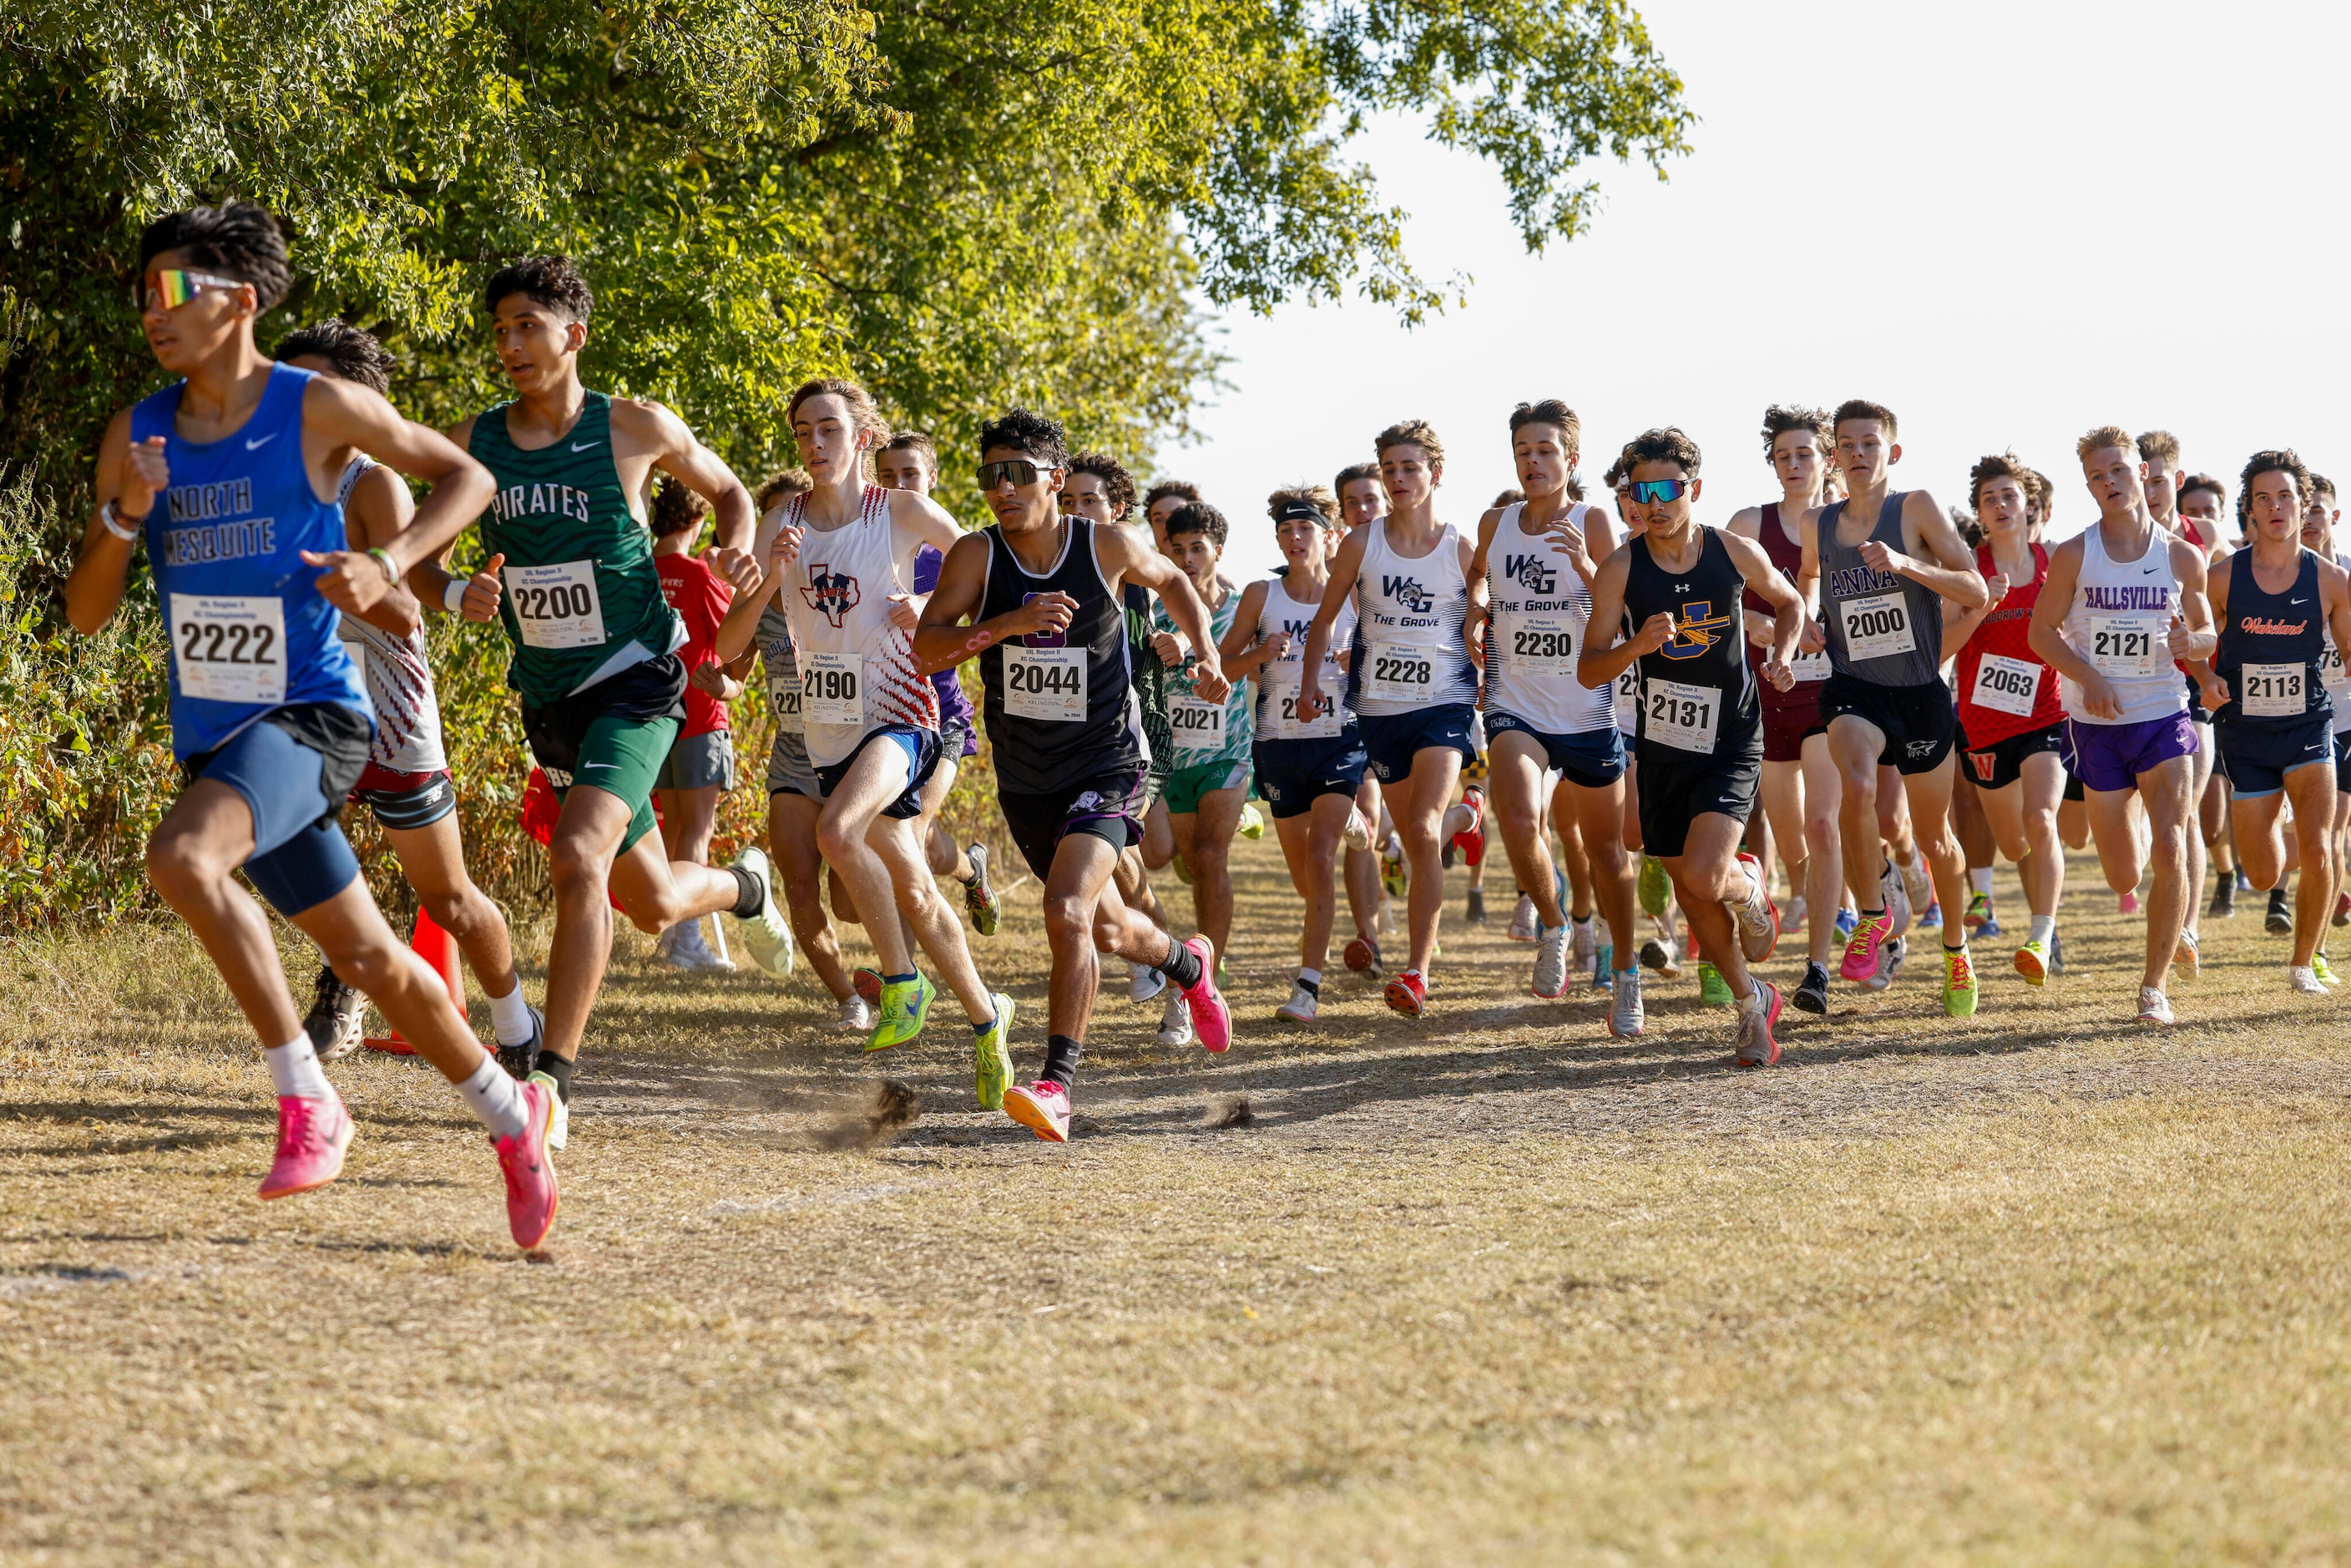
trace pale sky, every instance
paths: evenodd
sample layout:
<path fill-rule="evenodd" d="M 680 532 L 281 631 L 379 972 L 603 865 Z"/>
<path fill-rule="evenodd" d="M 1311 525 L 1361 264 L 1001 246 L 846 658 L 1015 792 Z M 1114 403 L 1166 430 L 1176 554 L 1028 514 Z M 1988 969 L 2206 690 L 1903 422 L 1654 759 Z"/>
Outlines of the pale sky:
<path fill-rule="evenodd" d="M 2351 51 L 2351 9 L 2312 4 L 2091 5 L 2062 0 L 1761 5 L 1721 0 L 1649 0 L 1641 12 L 1701 120 L 1662 185 L 1639 168 L 1602 167 L 1606 205 L 1586 237 L 1530 258 L 1509 225 L 1500 184 L 1475 158 L 1435 150 L 1405 124 L 1384 125 L 1357 147 L 1412 219 L 1407 242 L 1425 276 L 1468 277 L 1468 305 L 1413 330 L 1376 306 L 1296 307 L 1223 322 L 1230 386 L 1200 413 L 1197 441 L 1161 452 L 1161 473 L 1194 479 L 1235 525 L 1229 569 L 1245 581 L 1277 559 L 1263 499 L 1277 486 L 1370 457 L 1374 433 L 1404 416 L 1429 419 L 1449 451 L 1438 516 L 1467 527 L 1513 477 L 1505 420 L 1516 402 L 1558 395 L 1583 416 L 1587 481 L 1641 428 L 1679 423 L 1704 451 L 1702 521 L 1777 496 L 1758 434 L 1768 402 L 1874 398 L 1898 414 L 1904 454 L 1894 482 L 1960 503 L 1974 458 L 2009 446 L 2058 483 L 2053 534 L 2074 533 L 2095 516 L 2072 451 L 2075 437 L 2100 423 L 2173 430 L 2188 463 L 2229 483 L 2255 449 L 2291 444 L 2317 470 L 2351 486 L 2351 401 L 2337 374 L 2347 310 L 2341 278 L 2351 154 L 2335 74 Z"/>

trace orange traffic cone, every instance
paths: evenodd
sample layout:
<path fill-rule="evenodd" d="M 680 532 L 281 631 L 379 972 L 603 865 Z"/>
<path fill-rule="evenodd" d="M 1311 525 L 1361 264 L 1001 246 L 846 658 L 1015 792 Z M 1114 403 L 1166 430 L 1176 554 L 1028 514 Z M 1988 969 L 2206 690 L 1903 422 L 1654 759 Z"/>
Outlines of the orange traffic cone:
<path fill-rule="evenodd" d="M 428 911 L 420 904 L 410 946 L 439 973 L 461 1018 L 465 1014 L 465 989 L 458 948 L 453 937 L 432 918 Z M 386 1037 L 367 1037 L 362 1042 L 368 1050 L 398 1055 L 415 1055 L 415 1049 L 394 1030 Z"/>

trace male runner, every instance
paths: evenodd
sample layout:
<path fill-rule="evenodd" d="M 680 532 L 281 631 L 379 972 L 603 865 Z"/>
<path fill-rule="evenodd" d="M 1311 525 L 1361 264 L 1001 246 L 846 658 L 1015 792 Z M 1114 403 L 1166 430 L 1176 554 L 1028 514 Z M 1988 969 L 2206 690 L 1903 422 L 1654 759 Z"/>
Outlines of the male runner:
<path fill-rule="evenodd" d="M 1340 507 L 1340 528 L 1343 537 L 1384 516 L 1388 504 L 1381 481 L 1380 465 L 1375 462 L 1359 462 L 1342 469 L 1333 480 L 1333 491 Z"/>
<path fill-rule="evenodd" d="M 1355 718 L 1338 703 L 1346 662 L 1343 650 L 1325 654 L 1323 701 L 1311 710 L 1302 710 L 1299 695 L 1306 631 L 1328 587 L 1330 561 L 1338 539 L 1336 498 L 1318 486 L 1275 491 L 1268 504 L 1287 570 L 1247 586 L 1219 653 L 1228 678 L 1257 677 L 1254 773 L 1269 804 L 1292 883 L 1307 908 L 1301 936 L 1301 963 L 1290 997 L 1275 1010 L 1284 1022 L 1313 1023 L 1318 1014 L 1322 976 L 1336 916 L 1334 869 L 1340 847 L 1368 848 L 1372 829 L 1353 802 L 1366 762 Z M 1360 939 L 1368 936 L 1376 915 L 1367 886 L 1359 891 L 1350 881 Z M 1343 608 L 1336 641 L 1352 636 L 1352 610 Z"/>
<path fill-rule="evenodd" d="M 1350 970 L 1378 980 L 1384 974 L 1377 937 L 1381 916 L 1386 914 L 1389 896 L 1402 896 L 1404 870 L 1400 841 L 1395 837 L 1378 777 L 1366 766 L 1355 801 L 1372 830 L 1373 844 L 1361 850 L 1347 848 L 1343 861 L 1352 906 L 1357 913 L 1359 933 L 1343 949 L 1343 959 Z M 1342 538 L 1384 516 L 1387 505 L 1377 462 L 1361 462 L 1345 466 L 1334 476 L 1332 491 L 1339 507 L 1339 530 Z M 1360 886 L 1367 886 L 1376 906 L 1370 926 L 1363 925 Z"/>
<path fill-rule="evenodd" d="M 2096 524 L 2052 550 L 2031 623 L 2030 647 L 2062 676 L 2071 769 L 2085 786 L 2089 823 L 2109 885 L 2118 892 L 2140 883 L 2142 846 L 2127 807 L 2136 795 L 2151 827 L 2152 883 L 2146 906 L 2148 934 L 2137 1015 L 2140 1023 L 2167 1026 L 2176 1020 L 2163 990 L 2185 925 L 2186 847 L 2196 734 L 2173 662 L 2207 660 L 2214 647 L 2201 551 L 2158 527 L 2146 507 L 2141 460 L 2128 434 L 2111 424 L 2091 431 L 2076 443 L 2085 478 L 2101 514 Z"/>
<path fill-rule="evenodd" d="M 2193 517 L 2182 515 L 2177 507 L 2183 476 L 2179 443 L 2170 432 L 2155 429 L 2137 435 L 2135 445 L 2148 472 L 2145 486 L 2149 513 L 2158 525 L 2202 549 L 2209 564 L 2215 559 L 2217 538 L 2201 531 Z M 2191 758 L 2191 800 L 2201 803 L 2213 779 L 2217 749 L 2210 727 L 2211 716 L 2201 702 L 2194 675 L 2183 664 L 2179 666 L 2191 718 L 2199 720 L 2198 747 Z M 2178 960 L 2193 973 L 2199 963 L 2201 899 L 2192 895 L 2188 904 Z M 2189 886 L 2200 894 L 2208 860 L 2208 848 L 2202 832 L 2190 831 L 2186 837 Z"/>
<path fill-rule="evenodd" d="M 1057 503 L 1069 466 L 1065 434 L 1057 421 L 1018 407 L 981 427 L 977 484 L 998 523 L 954 544 L 915 637 L 915 656 L 925 668 L 947 668 L 977 654 L 1001 810 L 1017 846 L 1040 882 L 1052 961 L 1047 1052 L 1037 1080 L 1007 1092 L 1004 1109 L 1043 1139 L 1065 1143 L 1071 1131 L 1071 1092 L 1099 979 L 1098 948 L 1155 967 L 1186 995 L 1198 1040 L 1215 1054 L 1230 1047 L 1230 1016 L 1214 981 L 1215 949 L 1202 936 L 1178 943 L 1123 904 L 1112 881 L 1118 857 L 1141 831 L 1136 816 L 1145 766 L 1120 589 L 1131 580 L 1155 592 L 1194 649 L 1193 692 L 1212 702 L 1227 695 L 1205 609 L 1184 573 L 1132 529 L 1062 515 Z"/>
<path fill-rule="evenodd" d="M 1193 690 L 1179 672 L 1192 665 L 1194 651 L 1183 641 L 1165 605 L 1155 612 L 1153 655 L 1175 674 L 1169 714 L 1176 754 L 1165 797 L 1181 863 L 1190 867 L 1196 928 L 1220 956 L 1229 951 L 1233 898 L 1228 853 L 1252 775 L 1255 724 L 1245 673 L 1221 672 L 1230 687 L 1222 699 L 1210 699 Z M 1165 520 L 1165 550 L 1181 567 L 1209 612 L 1211 632 L 1220 648 L 1229 646 L 1241 594 L 1222 579 L 1219 568 L 1229 528 L 1224 515 L 1204 501 L 1176 508 Z"/>
<path fill-rule="evenodd" d="M 1611 1035 L 1636 1037 L 1646 1027 L 1635 941 L 1635 876 L 1623 845 L 1625 747 L 1614 715 L 1614 685 L 1594 691 L 1577 678 L 1573 659 L 1590 642 L 1594 554 L 1604 560 L 1616 549 L 1615 530 L 1605 509 L 1572 501 L 1567 487 L 1580 455 L 1580 418 L 1562 401 L 1519 404 L 1509 417 L 1514 465 L 1525 498 L 1483 515 L 1469 570 L 1471 643 L 1483 643 L 1490 774 L 1504 845 L 1519 884 L 1537 904 L 1538 947 L 1530 988 L 1538 998 L 1562 998 L 1569 988 L 1570 929 L 1543 827 L 1547 772 L 1557 769 L 1552 815 L 1578 830 L 1610 935 Z"/>
<path fill-rule="evenodd" d="M 592 296 L 586 281 L 564 256 L 530 256 L 500 269 L 485 289 L 497 353 L 516 398 L 456 424 L 449 435 L 490 471 L 497 486 L 480 524 L 486 545 L 503 560 L 501 622 L 514 651 L 508 672 L 532 752 L 562 803 L 549 849 L 557 916 L 547 965 L 546 1036 L 536 1067 L 559 1091 L 551 1146 L 565 1147 L 577 1056 L 611 949 L 611 899 L 648 936 L 709 913 L 732 911 L 753 958 L 779 977 L 789 973 L 789 932 L 775 899 L 768 857 L 753 846 L 725 871 L 667 859 L 654 828 L 650 792 L 684 716 L 683 623 L 663 596 L 639 500 L 658 467 L 714 505 L 716 539 L 710 564 L 737 585 L 758 567 L 741 555 L 753 528 L 750 497 L 734 474 L 666 407 L 585 390 L 577 361 L 589 339 Z"/>
<path fill-rule="evenodd" d="M 1462 763 L 1476 757 L 1471 733 L 1478 679 L 1467 644 L 1468 575 L 1474 546 L 1434 515 L 1434 494 L 1443 476 L 1443 448 L 1432 428 L 1416 419 L 1389 426 L 1375 440 L 1388 513 L 1343 539 L 1331 570 L 1331 583 L 1310 627 L 1302 657 L 1301 703 L 1312 707 L 1322 697 L 1319 677 L 1343 604 L 1352 599 L 1358 612 L 1345 703 L 1357 716 L 1370 771 L 1380 779 L 1410 868 L 1407 961 L 1384 988 L 1389 1007 L 1408 1016 L 1422 1016 L 1426 1005 L 1426 976 L 1441 915 L 1443 825 Z"/>
<path fill-rule="evenodd" d="M 713 654 L 714 637 L 730 605 L 734 586 L 695 554 L 708 511 L 701 497 L 672 477 L 664 476 L 655 488 L 650 517 L 654 562 L 664 596 L 688 633 L 679 655 L 689 670 L 682 728 L 654 779 L 654 793 L 666 859 L 706 865 L 720 800 L 735 783 L 735 758 L 727 706 L 744 687 Z M 699 918 L 673 925 L 656 941 L 656 955 L 675 968 L 733 970 L 735 964 L 707 948 Z"/>
<path fill-rule="evenodd" d="M 1791 664 L 1796 681 L 1784 692 L 1767 681 L 1759 684 L 1764 730 L 1761 800 L 1796 894 L 1812 923 L 1807 931 L 1808 964 L 1792 1001 L 1802 1010 L 1824 1016 L 1828 1009 L 1829 969 L 1844 872 L 1837 831 L 1841 790 L 1818 702 L 1830 668 L 1824 653 L 1800 653 Z M 1774 404 L 1762 416 L 1767 458 L 1782 490 L 1781 499 L 1733 514 L 1728 531 L 1756 540 L 1792 585 L 1802 575 L 1802 518 L 1821 505 L 1834 442 L 1830 418 L 1823 410 Z M 1768 601 L 1750 593 L 1742 604 L 1749 659 L 1759 674 L 1777 622 Z"/>
<path fill-rule="evenodd" d="M 464 1097 L 491 1135 L 506 1182 L 510 1233 L 524 1249 L 538 1247 L 554 1222 L 559 1194 L 547 1146 L 554 1098 L 542 1084 L 515 1082 L 476 1042 L 432 968 L 401 944 L 374 904 L 336 816 L 368 763 L 374 727 L 364 684 L 337 632 L 340 614 L 367 615 L 451 541 L 490 494 L 489 476 L 434 432 L 404 420 L 370 387 L 270 361 L 253 342 L 255 319 L 284 299 L 292 280 L 277 222 L 256 205 L 237 204 L 167 214 L 142 233 L 134 303 L 156 361 L 181 380 L 112 416 L 99 445 L 94 512 L 64 592 L 68 619 L 85 636 L 103 629 L 122 600 L 133 549 L 144 541 L 165 622 L 172 742 L 186 784 L 148 841 L 149 879 L 197 935 L 257 1036 L 279 1102 L 277 1154 L 258 1196 L 270 1199 L 321 1186 L 339 1176 L 355 1129 L 297 1015 L 266 914 L 235 879 L 238 869 Z M 352 460 L 362 454 L 431 486 L 402 531 L 363 551 L 351 549 L 337 494 Z M 377 625 L 404 632 L 413 605 Z"/>
<path fill-rule="evenodd" d="M 1600 629 L 1578 653 L 1578 677 L 1589 689 L 1606 690 L 1625 668 L 1637 666 L 1642 679 L 1642 730 L 1636 745 L 1645 782 L 1640 811 L 1645 844 L 1666 864 L 1696 940 L 1721 975 L 1738 1009 L 1737 1066 L 1768 1067 L 1782 1054 L 1772 1031 L 1782 1010 L 1781 992 L 1748 967 L 1771 956 L 1779 922 L 1754 858 L 1738 851 L 1745 824 L 1754 807 L 1761 759 L 1761 713 L 1741 631 L 1742 583 L 1771 604 L 1776 626 L 1763 676 L 1784 690 L 1794 683 L 1789 662 L 1804 625 L 1802 601 L 1760 546 L 1750 539 L 1696 524 L 1693 508 L 1701 489 L 1699 448 L 1678 428 L 1645 432 L 1625 450 L 1632 506 L 1643 530 L 1603 562 L 1593 585 L 1590 626 Z"/>
<path fill-rule="evenodd" d="M 801 385 L 787 409 L 811 489 L 790 502 L 764 545 L 767 572 L 739 596 L 718 632 L 717 655 L 731 660 L 750 644 L 763 609 L 780 599 L 797 653 L 806 742 L 824 804 L 816 825 L 819 852 L 849 886 L 880 961 L 882 983 L 867 1052 L 909 1044 L 920 1034 L 936 991 L 915 965 L 892 906 L 936 964 L 973 1026 L 976 1096 L 984 1109 L 1001 1109 L 1011 1070 L 1008 1041 L 1013 1003 L 983 985 L 972 965 L 959 923 L 936 894 L 919 833 L 923 791 L 944 750 L 936 689 L 915 667 L 911 643 L 917 617 L 911 592 L 914 557 L 925 543 L 945 552 L 964 538 L 955 520 L 920 493 L 868 483 L 869 455 L 890 434 L 864 389 L 845 380 L 818 379 Z"/>
<path fill-rule="evenodd" d="M 1981 457 L 1970 472 L 1971 500 L 1986 538 L 1975 559 L 1988 589 L 1985 607 L 1959 611 L 1946 601 L 1945 644 L 1956 647 L 1960 745 L 1978 803 L 2000 849 L 2017 865 L 2031 915 L 2028 936 L 2014 953 L 2014 967 L 2030 984 L 2043 985 L 2049 973 L 2064 866 L 2055 818 L 2064 785 L 2064 710 L 2057 673 L 2033 653 L 2029 641 L 2030 620 L 2047 575 L 2048 551 L 2028 537 L 2028 503 L 2022 467 L 2011 453 Z"/>
<path fill-rule="evenodd" d="M 2210 917 L 2232 918 L 2240 874 L 2231 837 L 2227 781 L 2215 766 L 2196 802 L 2199 834 L 2215 874 L 2214 892 L 2207 913 Z M 2208 565 L 2229 554 L 2224 519 L 2227 509 L 2226 486 L 2211 476 L 2200 473 L 2179 478 L 2175 486 L 2175 510 L 2182 524 L 2182 534 L 2206 551 Z M 2190 715 L 2209 725 L 2210 715 L 2202 706 L 2199 693 L 2190 700 Z M 2217 764 L 2217 742 L 2211 755 Z"/>
<path fill-rule="evenodd" d="M 357 660 L 377 723 L 366 766 L 350 795 L 367 803 L 424 910 L 455 941 L 488 996 L 500 1051 L 517 1078 L 527 1074 L 542 1021 L 522 995 L 505 916 L 467 873 L 422 623 L 396 633 L 380 621 L 384 614 L 416 615 L 418 600 L 405 585 L 390 591 L 368 618 L 341 616 L 337 635 Z M 294 367 L 387 393 L 392 361 L 374 337 L 335 319 L 288 333 L 276 357 Z M 338 486 L 350 549 L 384 547 L 408 528 L 416 508 L 409 489 L 391 469 L 356 454 Z M 321 1062 L 336 1060 L 360 1045 L 366 998 L 322 965 L 304 1027 Z M 468 579 L 451 579 L 437 561 L 422 561 L 408 575 L 430 594 L 435 610 L 474 611 L 480 621 L 493 613 L 492 583 L 476 590 Z"/>
<path fill-rule="evenodd" d="M 2351 833 L 2351 680 L 2347 680 L 2343 659 L 2329 632 L 2325 639 L 2322 657 L 2322 682 L 2328 695 L 2332 710 L 2338 789 L 2335 825 L 2330 839 L 2336 901 L 2329 921 L 2333 926 L 2351 925 L 2351 880 L 2346 880 L 2346 833 Z M 2351 561 L 2335 546 L 2335 528 L 2341 516 L 2334 486 L 2323 475 L 2311 475 L 2311 496 L 2304 511 L 2302 536 L 2304 544 L 2324 559 L 2351 570 Z M 2324 984 L 2340 983 L 2326 966 L 2324 940 L 2314 958 L 2314 971 Z"/>
<path fill-rule="evenodd" d="M 1945 511 L 1928 492 L 1893 492 L 1889 469 L 1900 457 L 1896 416 L 1882 405 L 1856 398 L 1838 406 L 1832 429 L 1849 497 L 1807 513 L 1802 584 L 1808 596 L 1817 584 L 1832 673 L 1822 690 L 1821 709 L 1842 783 L 1840 831 L 1847 883 L 1863 907 L 1840 971 L 1846 979 L 1869 984 L 1885 963 L 1884 944 L 1901 931 L 1879 851 L 1881 765 L 1896 768 L 1920 852 L 1929 862 L 1937 903 L 1955 911 L 1965 909 L 1965 863 L 1949 820 L 1957 716 L 1952 694 L 1940 678 L 1943 597 L 1968 608 L 1983 604 L 1986 588 Z M 1962 920 L 1943 922 L 1944 1005 L 1949 1017 L 1972 1016 L 1979 997 Z"/>
<path fill-rule="evenodd" d="M 2310 475 L 2291 449 L 2257 452 L 2241 476 L 2251 543 L 2211 568 L 2210 595 L 2220 634 L 2201 695 L 2215 713 L 2214 730 L 2231 791 L 2231 814 L 2238 852 L 2255 886 L 2281 886 L 2287 862 L 2281 830 L 2281 805 L 2291 802 L 2298 860 L 2289 984 L 2299 994 L 2325 994 L 2312 964 L 2335 904 L 2333 834 L 2336 812 L 2333 706 L 2322 679 L 2322 652 L 2330 632 L 2336 647 L 2351 645 L 2351 572 L 2302 543 Z"/>

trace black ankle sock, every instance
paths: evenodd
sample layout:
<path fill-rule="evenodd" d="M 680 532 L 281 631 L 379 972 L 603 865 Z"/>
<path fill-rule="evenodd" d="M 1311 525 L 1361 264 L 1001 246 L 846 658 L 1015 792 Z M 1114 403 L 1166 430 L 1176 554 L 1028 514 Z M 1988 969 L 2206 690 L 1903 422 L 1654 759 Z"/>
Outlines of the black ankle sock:
<path fill-rule="evenodd" d="M 1075 1070 L 1082 1053 L 1082 1042 L 1061 1035 L 1049 1035 L 1045 1063 L 1039 1081 L 1059 1083 L 1066 1089 L 1072 1085 Z"/>
<path fill-rule="evenodd" d="M 1198 983 L 1202 972 L 1200 959 L 1186 945 L 1174 941 L 1172 936 L 1169 956 L 1153 967 L 1182 989 L 1188 990 Z"/>
<path fill-rule="evenodd" d="M 1308 980 L 1301 976 L 1297 977 L 1295 983 L 1309 992 L 1319 998 L 1320 988 L 1319 980 Z"/>
<path fill-rule="evenodd" d="M 537 1059 L 534 1071 L 545 1073 L 555 1082 L 561 1102 L 568 1105 L 570 1096 L 572 1078 L 576 1068 L 576 1061 L 559 1057 L 550 1052 L 542 1052 Z"/>
<path fill-rule="evenodd" d="M 725 868 L 737 881 L 738 887 L 737 901 L 730 912 L 737 919 L 754 919 L 759 915 L 765 904 L 766 890 L 758 875 L 741 867 L 730 865 Z"/>

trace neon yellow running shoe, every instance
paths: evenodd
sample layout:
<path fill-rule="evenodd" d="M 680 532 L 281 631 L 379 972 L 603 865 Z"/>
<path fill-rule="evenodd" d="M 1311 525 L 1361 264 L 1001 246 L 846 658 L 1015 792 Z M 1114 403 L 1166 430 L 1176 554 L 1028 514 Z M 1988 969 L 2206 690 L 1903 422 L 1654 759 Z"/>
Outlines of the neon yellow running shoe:
<path fill-rule="evenodd" d="M 2037 987 L 2044 985 L 2050 971 L 2050 957 L 2045 945 L 2037 940 L 2029 940 L 2015 951 L 2013 961 L 2016 971 L 2030 984 Z"/>
<path fill-rule="evenodd" d="M 1642 910 L 1653 919 L 1662 919 L 1670 899 L 1669 879 L 1661 861 L 1645 854 L 1642 858 L 1637 883 L 1638 899 Z"/>
<path fill-rule="evenodd" d="M 1711 1008 L 1730 1006 L 1734 998 L 1726 982 L 1713 965 L 1702 961 L 1698 964 L 1701 1004 Z"/>
<path fill-rule="evenodd" d="M 918 971 L 913 980 L 884 984 L 879 999 L 878 1020 L 864 1047 L 868 1052 L 893 1048 L 914 1040 L 923 1030 L 927 1012 L 937 993 L 931 982 Z"/>
<path fill-rule="evenodd" d="M 995 1112 L 1003 1108 L 1005 1093 L 1012 1080 L 1013 1063 L 1008 1049 L 1008 1039 L 1015 1011 L 1014 1000 L 1001 992 L 991 996 L 995 1019 L 987 1030 L 975 1032 L 974 1051 L 976 1099 L 982 1109 Z"/>
<path fill-rule="evenodd" d="M 1977 1009 L 1979 992 L 1970 956 L 1965 947 L 1954 948 L 1946 946 L 1942 949 L 1945 970 L 1943 998 L 1947 1015 L 1955 1018 L 1972 1017 Z"/>
<path fill-rule="evenodd" d="M 1264 819 L 1255 802 L 1244 802 L 1238 818 L 1238 831 L 1241 837 L 1253 841 L 1260 840 L 1263 836 L 1266 827 Z"/>
<path fill-rule="evenodd" d="M 2315 977 L 2322 984 L 2332 987 L 2342 984 L 2341 977 L 2333 973 L 2323 952 L 2314 954 L 2311 967 Z"/>

